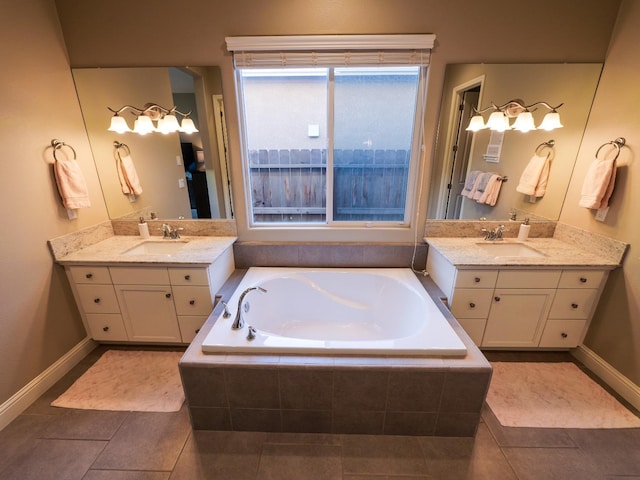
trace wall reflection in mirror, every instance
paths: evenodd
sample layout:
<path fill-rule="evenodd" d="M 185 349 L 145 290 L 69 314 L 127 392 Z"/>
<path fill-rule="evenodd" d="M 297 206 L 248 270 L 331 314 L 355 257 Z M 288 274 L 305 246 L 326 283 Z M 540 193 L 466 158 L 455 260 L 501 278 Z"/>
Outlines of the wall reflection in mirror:
<path fill-rule="evenodd" d="M 444 84 L 435 156 L 430 183 L 428 219 L 484 219 L 495 220 L 520 219 L 558 220 L 602 69 L 602 64 L 452 64 L 447 66 Z M 528 104 L 544 100 L 553 105 L 564 104 L 560 110 L 563 127 L 550 131 L 539 129 L 525 132 L 510 130 L 501 133 L 486 129 L 473 132 L 466 130 L 475 109 L 480 109 L 492 104 L 501 105 L 511 99 L 521 99 Z M 477 195 L 468 195 L 468 188 L 473 185 L 472 179 L 480 174 L 489 179 L 490 172 L 508 180 L 501 183 L 494 206 L 480 200 Z M 546 179 L 546 185 L 534 195 L 522 193 L 518 187 L 524 174 L 529 177 L 536 157 L 548 158 L 548 173 L 536 178 Z M 544 108 L 531 111 L 537 126 L 548 111 Z M 553 139 L 553 146 L 545 144 Z"/>
<path fill-rule="evenodd" d="M 138 67 L 134 68 L 76 68 L 72 70 L 77 93 L 106 205 L 110 218 L 136 218 L 154 213 L 161 219 L 200 219 L 233 218 L 231 199 L 220 71 L 218 67 Z M 108 107 L 118 109 L 125 105 L 139 106 L 149 103 L 176 108 L 179 112 L 191 112 L 189 116 L 197 127 L 197 132 L 156 133 L 145 135 L 129 132 L 118 133 L 108 130 L 113 114 Z M 134 195 L 127 193 L 127 182 L 132 173 L 136 177 L 141 193 Z M 129 125 L 134 125 L 138 115 L 134 109 L 124 109 L 120 114 Z"/>

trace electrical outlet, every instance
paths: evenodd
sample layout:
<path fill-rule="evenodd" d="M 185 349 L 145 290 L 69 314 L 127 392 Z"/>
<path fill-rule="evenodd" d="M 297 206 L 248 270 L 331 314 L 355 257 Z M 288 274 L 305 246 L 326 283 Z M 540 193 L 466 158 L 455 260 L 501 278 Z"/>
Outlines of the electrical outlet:
<path fill-rule="evenodd" d="M 185 188 L 185 180 L 183 178 L 179 178 L 181 179 L 178 179 L 178 185 L 180 189 Z"/>
<path fill-rule="evenodd" d="M 598 209 L 595 216 L 595 219 L 599 221 L 604 222 L 608 212 L 609 211 L 609 207 L 605 207 L 607 208 Z"/>
<path fill-rule="evenodd" d="M 180 155 L 176 155 L 176 162 L 178 166 L 182 165 L 182 157 Z"/>

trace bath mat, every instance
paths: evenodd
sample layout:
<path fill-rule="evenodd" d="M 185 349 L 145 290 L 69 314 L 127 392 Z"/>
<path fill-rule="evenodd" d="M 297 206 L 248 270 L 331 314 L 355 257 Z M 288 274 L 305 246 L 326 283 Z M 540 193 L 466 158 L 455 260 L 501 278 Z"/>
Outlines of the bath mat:
<path fill-rule="evenodd" d="M 493 366 L 493 374 L 487 398 L 487 402 L 492 411 L 503 426 L 516 427 L 560 428 L 597 428 L 601 429 L 614 428 L 640 428 L 640 419 L 631 412 L 583 372 L 574 364 L 569 362 L 557 363 L 495 362 Z"/>
<path fill-rule="evenodd" d="M 157 412 L 174 412 L 180 409 L 185 399 L 178 370 L 178 362 L 183 352 L 108 350 L 66 391 L 51 403 L 52 406 L 79 409 Z"/>

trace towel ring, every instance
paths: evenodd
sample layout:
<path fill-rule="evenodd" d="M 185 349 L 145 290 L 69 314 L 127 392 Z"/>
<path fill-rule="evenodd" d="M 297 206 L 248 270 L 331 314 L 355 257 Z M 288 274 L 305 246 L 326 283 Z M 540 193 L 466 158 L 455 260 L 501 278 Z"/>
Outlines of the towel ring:
<path fill-rule="evenodd" d="M 616 154 L 613 160 L 615 161 L 618 157 L 620 153 L 622 147 L 626 144 L 626 140 L 622 137 L 619 137 L 615 139 L 615 140 L 607 142 L 600 146 L 597 151 L 595 157 L 598 158 L 598 155 L 602 149 L 603 148 L 608 145 L 613 145 L 616 150 Z"/>
<path fill-rule="evenodd" d="M 551 149 L 553 148 L 555 144 L 555 140 L 551 139 L 550 141 L 544 142 L 537 146 L 535 150 L 535 154 L 538 155 L 540 150 L 546 148 L 544 147 Z"/>
<path fill-rule="evenodd" d="M 121 149 L 121 148 L 126 150 L 126 155 L 130 155 L 130 150 L 128 146 L 128 145 L 125 144 L 117 141 L 114 141 L 113 144 L 119 155 L 119 149 Z"/>
<path fill-rule="evenodd" d="M 74 148 L 70 145 L 66 143 L 56 139 L 51 140 L 51 145 L 53 148 L 53 154 L 54 158 L 56 161 L 58 160 L 56 156 L 56 151 L 64 147 L 68 147 L 73 153 L 73 159 L 76 160 L 77 158 L 76 152 Z"/>

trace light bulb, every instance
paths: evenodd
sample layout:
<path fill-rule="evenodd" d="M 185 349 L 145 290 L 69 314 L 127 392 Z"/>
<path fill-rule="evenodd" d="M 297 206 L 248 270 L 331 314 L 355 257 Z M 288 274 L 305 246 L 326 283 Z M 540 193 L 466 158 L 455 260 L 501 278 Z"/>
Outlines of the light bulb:
<path fill-rule="evenodd" d="M 187 117 L 182 120 L 182 123 L 179 131 L 188 134 L 199 132 L 194 123 L 192 119 L 191 119 Z"/>
<path fill-rule="evenodd" d="M 134 124 L 134 128 L 133 132 L 141 135 L 145 135 L 155 131 L 155 126 L 154 128 L 153 123 L 150 118 L 144 115 L 139 115 Z"/>
<path fill-rule="evenodd" d="M 563 126 L 560 121 L 559 113 L 553 111 L 547 114 L 546 114 L 541 125 L 537 128 L 549 131 L 558 128 L 562 128 Z"/>
<path fill-rule="evenodd" d="M 132 132 L 124 118 L 116 114 L 111 118 L 111 122 L 108 131 L 116 132 L 121 134 L 127 132 Z"/>
<path fill-rule="evenodd" d="M 474 132 L 487 128 L 488 127 L 484 124 L 484 120 L 482 116 L 478 114 L 472 117 L 466 130 Z"/>
<path fill-rule="evenodd" d="M 175 116 L 171 114 L 166 114 L 159 122 L 157 131 L 158 131 L 164 134 L 172 133 L 176 132 L 181 128 Z"/>
<path fill-rule="evenodd" d="M 504 113 L 500 111 L 496 111 L 491 114 L 487 123 L 488 128 L 492 130 L 502 132 L 510 129 L 509 119 Z"/>
<path fill-rule="evenodd" d="M 513 125 L 513 129 L 525 133 L 532 130 L 535 130 L 535 126 L 534 121 L 532 114 L 528 111 L 524 111 L 517 116 L 516 120 Z"/>

